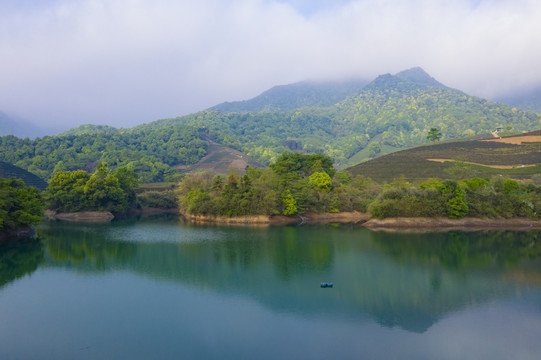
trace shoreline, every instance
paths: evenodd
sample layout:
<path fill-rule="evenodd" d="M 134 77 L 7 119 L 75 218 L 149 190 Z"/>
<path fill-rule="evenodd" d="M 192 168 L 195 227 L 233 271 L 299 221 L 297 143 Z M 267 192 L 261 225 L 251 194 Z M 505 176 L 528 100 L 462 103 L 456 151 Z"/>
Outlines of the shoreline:
<path fill-rule="evenodd" d="M 357 223 L 365 221 L 369 219 L 370 215 L 366 213 L 355 212 L 328 213 L 322 214 L 307 214 L 291 216 L 277 215 L 252 215 L 231 217 L 184 214 L 179 214 L 187 220 L 196 223 L 220 224 L 235 225 L 253 225 L 264 226 L 277 225 L 275 226 L 294 224 L 298 223 L 301 224 L 305 223 L 309 224 L 322 223 Z"/>
<path fill-rule="evenodd" d="M 371 230 L 388 230 L 392 231 L 409 230 L 438 230 L 445 231 L 461 229 L 486 230 L 518 230 L 516 229 L 536 230 L 541 229 L 541 220 L 536 220 L 525 218 L 495 219 L 483 218 L 477 218 L 467 217 L 459 219 L 441 218 L 424 218 L 418 217 L 414 218 L 399 217 L 380 219 L 373 218 L 364 223 L 363 226 Z"/>
<path fill-rule="evenodd" d="M 199 224 L 214 224 L 260 226 L 281 226 L 293 224 L 314 224 L 343 223 L 358 224 L 371 230 L 400 231 L 422 231 L 431 230 L 446 231 L 459 229 L 486 230 L 515 230 L 520 229 L 541 230 L 541 219 L 516 218 L 504 219 L 480 218 L 466 217 L 461 219 L 416 217 L 402 217 L 378 219 L 371 217 L 370 213 L 352 212 L 324 213 L 320 214 L 312 213 L 292 216 L 276 215 L 252 215 L 232 217 L 187 214 L 181 213 L 176 209 L 143 208 L 139 209 L 132 209 L 125 212 L 117 213 L 92 211 L 67 213 L 58 213 L 51 211 L 46 211 L 45 216 L 58 220 L 74 222 L 109 222 L 115 218 L 121 218 L 133 216 L 149 216 L 161 214 L 177 214 L 188 221 Z"/>

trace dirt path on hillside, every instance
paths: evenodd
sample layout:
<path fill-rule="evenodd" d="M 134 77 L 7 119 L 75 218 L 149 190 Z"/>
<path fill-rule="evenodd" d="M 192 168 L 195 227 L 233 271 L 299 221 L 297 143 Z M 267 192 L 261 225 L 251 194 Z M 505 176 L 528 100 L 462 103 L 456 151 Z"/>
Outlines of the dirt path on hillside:
<path fill-rule="evenodd" d="M 541 135 L 526 135 L 528 136 L 524 136 L 510 137 L 493 139 L 481 140 L 482 141 L 497 142 L 501 143 L 514 144 L 519 145 L 523 143 L 537 143 L 537 142 L 541 143 Z"/>
<path fill-rule="evenodd" d="M 538 164 L 517 165 L 490 165 L 472 162 L 463 161 L 452 159 L 425 159 L 429 161 L 444 163 L 445 162 L 455 162 L 459 161 L 468 164 L 475 165 L 492 168 L 499 169 L 512 169 L 526 167 L 534 167 Z"/>

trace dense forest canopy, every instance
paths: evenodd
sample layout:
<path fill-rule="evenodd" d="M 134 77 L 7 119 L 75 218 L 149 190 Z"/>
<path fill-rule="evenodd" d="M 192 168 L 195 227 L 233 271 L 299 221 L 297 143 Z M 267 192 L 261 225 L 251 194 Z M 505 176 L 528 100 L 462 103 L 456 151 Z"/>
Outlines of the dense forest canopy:
<path fill-rule="evenodd" d="M 296 153 L 284 153 L 267 169 L 249 169 L 243 177 L 232 173 L 227 177 L 209 172 L 190 174 L 180 182 L 178 189 L 179 208 L 183 213 L 199 215 L 220 216 L 271 215 L 281 214 L 286 215 L 348 211 L 370 212 L 372 216 L 380 218 L 391 217 L 438 217 L 461 218 L 465 216 L 498 218 L 525 217 L 536 219 L 541 216 L 541 188 L 532 184 L 522 184 L 514 180 L 500 177 L 440 181 L 436 179 L 416 185 L 399 179 L 393 183 L 383 186 L 361 175 L 353 175 L 344 171 L 339 172 L 329 171 L 330 158 L 323 156 L 316 158 Z"/>
<path fill-rule="evenodd" d="M 204 129 L 210 138 L 219 143 L 238 149 L 267 164 L 273 161 L 285 150 L 296 150 L 311 153 L 322 153 L 331 157 L 339 167 L 352 165 L 377 155 L 425 143 L 428 131 L 432 128 L 438 128 L 442 134 L 442 140 L 490 132 L 501 126 L 516 132 L 538 129 L 541 125 L 541 115 L 529 112 L 523 112 L 505 105 L 466 95 L 459 91 L 440 86 L 434 86 L 409 80 L 403 76 L 383 75 L 366 86 L 358 93 L 331 107 L 304 109 L 285 112 L 251 113 L 223 113 L 206 111 L 179 118 L 162 120 L 142 126 L 154 129 L 165 127 L 184 125 L 198 126 Z"/>
<path fill-rule="evenodd" d="M 0 160 L 20 167 L 48 180 L 54 172 L 78 170 L 93 171 L 100 162 L 107 162 L 112 169 L 125 166 L 137 173 L 144 183 L 179 180 L 177 167 L 197 163 L 207 152 L 209 140 L 239 150 L 266 165 L 276 160 L 281 153 L 288 150 L 328 155 L 340 169 L 381 155 L 427 142 L 427 132 L 434 127 L 441 132 L 442 140 L 488 132 L 500 127 L 516 132 L 541 128 L 541 115 L 530 112 L 523 112 L 505 105 L 470 96 L 444 86 L 426 74 L 422 69 L 416 68 L 394 75 L 383 75 L 334 106 L 306 108 L 272 112 L 235 112 L 205 111 L 173 119 L 165 119 L 127 129 L 116 129 L 109 126 L 85 125 L 57 136 L 40 138 L 33 140 L 8 136 L 0 137 Z"/>
<path fill-rule="evenodd" d="M 137 173 L 143 182 L 150 182 L 171 181 L 177 179 L 178 173 L 170 166 L 180 164 L 191 164 L 196 162 L 205 155 L 208 144 L 199 138 L 197 128 L 186 126 L 179 126 L 154 130 L 146 129 L 133 129 L 116 132 L 112 132 L 109 127 L 104 128 L 83 126 L 69 132 L 73 135 L 38 138 L 34 140 L 17 138 L 13 136 L 0 137 L 0 159 L 29 171 L 45 179 L 49 179 L 54 172 L 62 170 L 68 171 L 77 170 L 94 171 L 100 162 L 108 163 L 110 167 L 114 169 L 125 166 Z"/>
<path fill-rule="evenodd" d="M 43 194 L 49 209 L 61 212 L 94 211 L 119 211 L 131 209 L 136 207 L 137 202 L 135 190 L 139 183 L 137 176 L 133 171 L 123 166 L 112 173 L 105 163 L 101 163 L 93 174 L 89 174 L 85 171 L 81 170 L 71 171 L 59 171 L 54 174 L 50 181 L 47 189 Z"/>
<path fill-rule="evenodd" d="M 12 178 L 8 179 L 0 178 L 0 231 L 4 230 L 15 229 L 22 226 L 37 224 L 41 221 L 44 208 L 43 201 L 37 189 L 33 187 L 26 186 L 22 180 Z"/>

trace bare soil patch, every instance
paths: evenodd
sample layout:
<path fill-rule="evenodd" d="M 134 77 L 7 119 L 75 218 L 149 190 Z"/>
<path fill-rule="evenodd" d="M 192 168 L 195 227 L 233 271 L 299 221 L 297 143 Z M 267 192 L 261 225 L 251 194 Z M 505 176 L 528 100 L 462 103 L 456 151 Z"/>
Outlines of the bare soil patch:
<path fill-rule="evenodd" d="M 480 141 L 493 142 L 503 143 L 510 144 L 515 144 L 519 145 L 523 143 L 534 143 L 541 142 L 541 135 L 529 135 L 527 136 L 508 137 L 502 138 L 492 139 L 482 140 Z"/>

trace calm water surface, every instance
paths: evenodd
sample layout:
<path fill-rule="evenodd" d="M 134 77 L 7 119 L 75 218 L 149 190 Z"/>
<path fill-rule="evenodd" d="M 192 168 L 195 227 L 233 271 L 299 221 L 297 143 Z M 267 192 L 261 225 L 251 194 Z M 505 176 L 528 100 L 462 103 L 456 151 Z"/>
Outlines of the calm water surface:
<path fill-rule="evenodd" d="M 352 225 L 289 226 L 264 228 L 197 226 L 184 223 L 173 217 L 121 220 L 99 225 L 47 222 L 38 227 L 39 240 L 0 245 L 0 359 L 439 359 L 538 359 L 541 352 L 541 232 L 454 232 L 434 234 L 403 234 L 374 232 Z M 334 281 L 333 289 L 322 289 L 319 283 Z"/>

